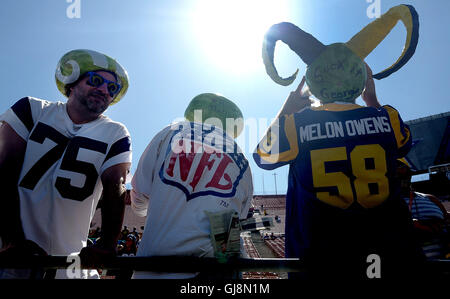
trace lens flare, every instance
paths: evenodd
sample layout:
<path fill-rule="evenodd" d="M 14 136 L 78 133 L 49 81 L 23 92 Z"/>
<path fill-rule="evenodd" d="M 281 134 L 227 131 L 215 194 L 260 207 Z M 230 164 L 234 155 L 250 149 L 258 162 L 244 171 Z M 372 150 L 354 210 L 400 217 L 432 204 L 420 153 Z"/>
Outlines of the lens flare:
<path fill-rule="evenodd" d="M 285 21 L 288 16 L 288 5 L 283 1 L 255 0 L 244 0 L 246 1 L 232 0 L 223 1 L 217 0 L 206 0 L 198 2 L 193 14 L 193 24 L 201 50 L 210 61 L 218 67 L 238 73 L 252 72 L 262 66 L 261 55 L 261 47 L 264 35 L 268 28 L 274 23 Z"/>

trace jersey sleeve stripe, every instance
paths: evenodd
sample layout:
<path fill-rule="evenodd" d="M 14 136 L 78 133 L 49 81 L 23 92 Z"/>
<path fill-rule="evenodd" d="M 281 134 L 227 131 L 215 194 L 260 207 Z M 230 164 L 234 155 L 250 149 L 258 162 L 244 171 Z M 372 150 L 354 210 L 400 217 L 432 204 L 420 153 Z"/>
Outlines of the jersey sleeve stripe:
<path fill-rule="evenodd" d="M 16 115 L 25 126 L 30 133 L 33 128 L 34 124 L 32 116 L 31 106 L 28 98 L 24 97 L 15 103 L 11 108 Z"/>
<path fill-rule="evenodd" d="M 131 141 L 129 136 L 127 136 L 115 142 L 111 147 L 106 157 L 104 162 L 120 154 L 131 150 Z"/>
<path fill-rule="evenodd" d="M 400 148 L 402 147 L 410 141 L 410 133 L 409 129 L 401 120 L 397 111 L 393 108 L 389 106 L 384 106 L 389 115 L 390 120 L 395 136 L 395 138 L 397 142 L 397 147 Z"/>
<path fill-rule="evenodd" d="M 261 164 L 266 163 L 274 164 L 277 163 L 283 163 L 283 165 L 293 160 L 297 157 L 299 150 L 298 146 L 297 131 L 295 125 L 295 119 L 293 114 L 285 116 L 285 120 L 283 124 L 283 129 L 289 145 L 289 150 L 282 152 L 278 152 L 280 145 L 280 135 L 269 139 L 276 140 L 270 144 L 269 148 L 262 146 L 265 141 L 267 144 L 267 138 L 265 138 L 260 144 L 257 149 L 257 155 L 262 159 Z M 270 134 L 274 134 L 277 131 L 281 130 L 279 127 L 272 125 L 272 129 Z M 259 164 L 260 168 L 262 166 Z"/>

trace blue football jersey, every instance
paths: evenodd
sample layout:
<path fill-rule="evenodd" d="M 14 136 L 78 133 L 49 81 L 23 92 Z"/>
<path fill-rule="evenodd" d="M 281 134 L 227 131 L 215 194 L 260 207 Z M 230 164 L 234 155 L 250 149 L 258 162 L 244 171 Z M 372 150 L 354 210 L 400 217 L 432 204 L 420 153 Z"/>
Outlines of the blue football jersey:
<path fill-rule="evenodd" d="M 390 106 L 384 106 L 379 109 L 354 104 L 332 103 L 323 106 L 304 109 L 294 114 L 282 116 L 270 126 L 266 134 L 258 145 L 254 155 L 255 161 L 259 167 L 270 170 L 289 164 L 290 168 L 286 204 L 286 257 L 301 257 L 307 248 L 324 245 L 327 235 L 345 230 L 352 225 L 350 219 L 356 215 L 363 215 L 366 211 L 379 206 L 391 198 L 398 197 L 399 185 L 395 180 L 396 159 L 404 157 L 411 147 L 411 138 L 408 126 L 404 124 L 398 112 Z"/>

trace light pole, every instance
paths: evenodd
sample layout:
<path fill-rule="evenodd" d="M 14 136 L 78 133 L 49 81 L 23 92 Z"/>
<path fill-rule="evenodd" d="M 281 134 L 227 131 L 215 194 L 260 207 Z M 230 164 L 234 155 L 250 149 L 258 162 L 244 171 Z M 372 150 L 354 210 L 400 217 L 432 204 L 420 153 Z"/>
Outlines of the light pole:
<path fill-rule="evenodd" d="M 277 196 L 277 184 L 276 179 L 277 173 L 272 174 L 274 175 L 275 187 L 275 192 Z"/>

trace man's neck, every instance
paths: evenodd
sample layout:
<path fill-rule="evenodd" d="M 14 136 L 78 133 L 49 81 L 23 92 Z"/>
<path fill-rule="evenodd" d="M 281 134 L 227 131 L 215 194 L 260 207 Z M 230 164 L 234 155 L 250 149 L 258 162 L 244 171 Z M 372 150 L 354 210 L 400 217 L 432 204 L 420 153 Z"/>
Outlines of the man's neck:
<path fill-rule="evenodd" d="M 101 117 L 101 114 L 93 114 L 92 112 L 85 110 L 87 111 L 81 111 L 84 109 L 78 109 L 73 104 L 68 102 L 66 106 L 66 110 L 69 117 L 72 121 L 73 123 L 78 124 L 83 124 L 91 122 Z"/>

